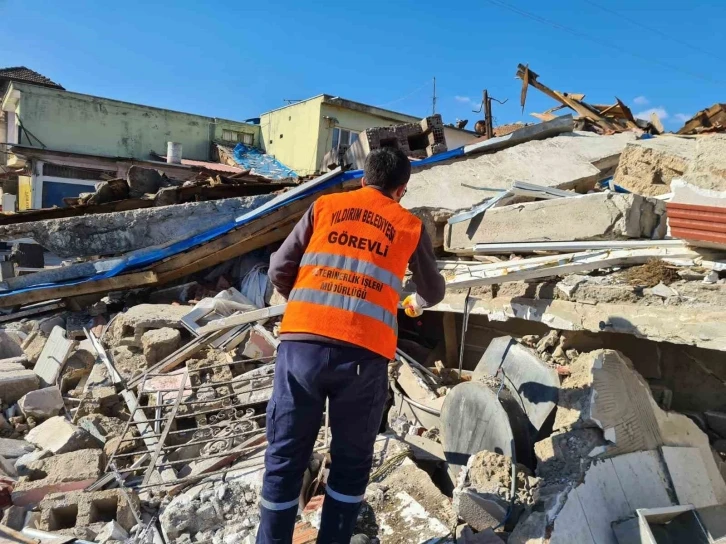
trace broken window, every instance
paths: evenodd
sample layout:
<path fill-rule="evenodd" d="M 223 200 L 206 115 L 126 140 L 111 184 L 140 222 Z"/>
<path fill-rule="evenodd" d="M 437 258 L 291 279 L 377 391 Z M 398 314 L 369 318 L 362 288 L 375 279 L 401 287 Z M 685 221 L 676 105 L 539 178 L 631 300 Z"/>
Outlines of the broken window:
<path fill-rule="evenodd" d="M 222 140 L 230 142 L 240 142 L 246 145 L 253 145 L 254 141 L 254 135 L 250 133 L 230 130 L 224 129 L 222 132 Z"/>
<path fill-rule="evenodd" d="M 349 147 L 358 140 L 358 133 L 347 129 L 335 128 L 334 127 L 333 132 L 332 144 L 331 149 L 335 151 L 339 151 L 339 148 L 343 146 L 347 149 Z"/>

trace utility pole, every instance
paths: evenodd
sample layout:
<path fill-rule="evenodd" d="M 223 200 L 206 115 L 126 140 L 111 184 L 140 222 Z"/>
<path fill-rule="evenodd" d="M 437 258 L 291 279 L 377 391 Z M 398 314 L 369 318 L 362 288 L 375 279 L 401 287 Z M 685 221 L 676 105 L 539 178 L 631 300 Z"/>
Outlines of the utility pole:
<path fill-rule="evenodd" d="M 483 102 L 485 110 L 485 116 L 486 138 L 490 140 L 493 136 L 493 125 L 491 105 L 491 100 L 488 95 L 488 90 L 483 90 Z"/>
<path fill-rule="evenodd" d="M 436 99 L 437 101 L 436 92 L 436 78 L 434 75 L 433 80 L 433 88 L 432 109 L 432 115 L 436 115 Z"/>

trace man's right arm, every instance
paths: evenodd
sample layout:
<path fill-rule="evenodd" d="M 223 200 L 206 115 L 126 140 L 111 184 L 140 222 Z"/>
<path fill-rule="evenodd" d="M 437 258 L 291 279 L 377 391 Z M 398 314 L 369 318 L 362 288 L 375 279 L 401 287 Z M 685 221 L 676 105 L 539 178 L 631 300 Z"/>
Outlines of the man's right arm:
<path fill-rule="evenodd" d="M 412 280 L 416 284 L 417 290 L 416 297 L 418 305 L 422 308 L 427 308 L 435 305 L 442 301 L 445 295 L 446 283 L 444 278 L 439 271 L 434 252 L 432 243 L 423 225 L 418 245 L 409 262 L 409 267 L 412 273 Z"/>
<path fill-rule="evenodd" d="M 301 261 L 311 238 L 313 230 L 313 206 L 311 206 L 294 228 L 277 251 L 271 255 L 268 276 L 271 282 L 278 292 L 287 300 L 296 280 Z"/>

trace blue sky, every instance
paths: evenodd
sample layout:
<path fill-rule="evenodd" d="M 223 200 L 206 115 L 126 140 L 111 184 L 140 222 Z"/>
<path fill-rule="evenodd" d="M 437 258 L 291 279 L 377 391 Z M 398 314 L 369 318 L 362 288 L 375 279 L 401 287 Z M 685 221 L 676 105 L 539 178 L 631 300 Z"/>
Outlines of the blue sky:
<path fill-rule="evenodd" d="M 0 0 L 0 19 L 3 23 L 0 67 L 25 65 L 64 85 L 68 90 L 189 112 L 242 120 L 283 105 L 283 99 L 299 99 L 326 93 L 421 116 L 431 113 L 432 77 L 437 80 L 437 110 L 448 123 L 457 118 L 475 120 L 482 89 L 509 103 L 494 106 L 495 124 L 535 120 L 528 113 L 543 111 L 557 104 L 532 88 L 523 115 L 519 106 L 520 81 L 514 78 L 517 63 L 528 63 L 544 83 L 558 90 L 585 93 L 587 102 L 612 103 L 616 95 L 639 113 L 656 107 L 667 128 L 678 128 L 684 118 L 724 98 L 726 51 L 722 29 L 726 20 L 722 0 L 567 0 L 544 2 L 537 0 L 482 0 L 474 2 L 371 0 L 365 2 L 266 0 L 259 2 L 127 1 L 114 3 L 94 1 Z"/>

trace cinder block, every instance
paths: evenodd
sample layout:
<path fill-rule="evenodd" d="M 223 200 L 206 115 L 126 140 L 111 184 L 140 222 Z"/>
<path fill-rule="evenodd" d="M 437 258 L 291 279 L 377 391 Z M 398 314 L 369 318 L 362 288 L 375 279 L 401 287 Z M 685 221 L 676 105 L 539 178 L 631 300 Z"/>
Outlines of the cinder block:
<path fill-rule="evenodd" d="M 101 491 L 89 492 L 55 493 L 47 496 L 40 504 L 41 516 L 38 529 L 46 531 L 85 538 L 89 537 L 87 528 L 97 534 L 110 522 L 114 521 L 128 532 L 136 523 L 133 511 L 139 507 L 138 498 L 132 494 L 133 504 L 130 504 L 125 494 L 119 488 Z M 90 538 L 96 538 L 94 533 Z"/>
<path fill-rule="evenodd" d="M 50 493 L 64 493 L 84 489 L 101 477 L 104 458 L 102 450 L 87 449 L 69 453 L 63 454 L 32 462 L 27 465 L 27 475 L 20 478 L 15 487 L 12 494 L 13 505 L 26 506 L 37 504 Z"/>
<path fill-rule="evenodd" d="M 70 452 L 90 448 L 100 447 L 101 445 L 92 435 L 85 430 L 74 425 L 61 416 L 56 416 L 47 420 L 30 431 L 26 437 L 27 441 L 42 449 L 48 450 L 56 454 Z"/>

